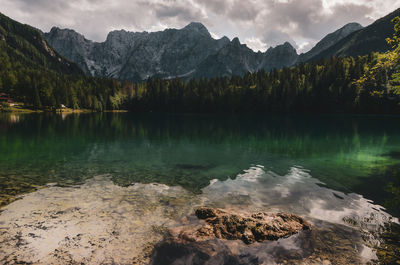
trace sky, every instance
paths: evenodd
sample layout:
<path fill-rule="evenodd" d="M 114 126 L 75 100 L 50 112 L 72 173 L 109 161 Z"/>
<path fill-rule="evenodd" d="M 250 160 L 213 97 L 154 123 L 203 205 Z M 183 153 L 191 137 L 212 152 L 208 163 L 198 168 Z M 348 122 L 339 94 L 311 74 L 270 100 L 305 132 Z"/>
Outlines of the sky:
<path fill-rule="evenodd" d="M 193 21 L 203 23 L 208 29 L 214 38 L 226 36 L 231 39 L 237 37 L 255 51 L 264 51 L 268 48 L 288 41 L 297 49 L 299 53 L 308 51 L 323 37 L 350 22 L 357 22 L 364 26 L 400 7 L 400 0 L 146 0 L 16 0 L 0 0 L 0 12 L 20 22 L 28 24 L 47 32 L 54 26 L 73 29 L 93 41 L 104 41 L 109 31 L 124 29 L 128 31 L 157 31 L 169 28 L 181 28 Z"/>

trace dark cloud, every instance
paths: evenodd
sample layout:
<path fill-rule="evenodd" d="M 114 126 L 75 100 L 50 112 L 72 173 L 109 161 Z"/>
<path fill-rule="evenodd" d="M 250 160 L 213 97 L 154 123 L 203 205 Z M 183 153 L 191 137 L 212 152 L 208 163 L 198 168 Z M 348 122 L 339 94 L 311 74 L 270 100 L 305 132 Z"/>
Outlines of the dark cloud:
<path fill-rule="evenodd" d="M 159 3 L 151 5 L 154 9 L 156 14 L 156 17 L 161 19 L 166 18 L 175 18 L 179 20 L 187 22 L 190 21 L 199 21 L 202 16 L 201 12 L 200 10 L 191 8 L 190 6 L 184 5 L 175 2 L 172 4 Z"/>
<path fill-rule="evenodd" d="M 301 46 L 309 48 L 308 42 L 313 44 L 329 33 L 337 29 L 350 22 L 358 22 L 365 25 L 374 21 L 366 16 L 374 10 L 366 5 L 354 4 L 350 3 L 346 4 L 337 4 L 328 9 L 324 7 L 322 0 L 293 0 L 284 2 L 272 1 L 266 4 L 262 15 L 259 16 L 257 21 L 263 22 L 266 27 L 257 33 L 266 43 L 275 44 L 285 39 L 298 47 Z"/>
<path fill-rule="evenodd" d="M 150 31 L 161 30 L 168 27 L 175 28 L 180 28 L 193 21 L 199 21 L 206 25 L 211 32 L 221 36 L 226 35 L 231 38 L 238 36 L 242 42 L 248 40 L 248 45 L 256 48 L 274 46 L 289 40 L 295 47 L 309 48 L 324 36 L 350 22 L 358 22 L 364 25 L 370 24 L 373 20 L 390 12 L 400 5 L 400 0 L 272 0 L 124 0 L 34 0 L 1 0 L 0 11 L 23 23 L 27 23 L 46 31 L 53 26 L 72 28 L 83 34 L 88 38 L 100 41 L 104 39 L 109 31 L 115 29 L 124 29 L 134 31 Z"/>

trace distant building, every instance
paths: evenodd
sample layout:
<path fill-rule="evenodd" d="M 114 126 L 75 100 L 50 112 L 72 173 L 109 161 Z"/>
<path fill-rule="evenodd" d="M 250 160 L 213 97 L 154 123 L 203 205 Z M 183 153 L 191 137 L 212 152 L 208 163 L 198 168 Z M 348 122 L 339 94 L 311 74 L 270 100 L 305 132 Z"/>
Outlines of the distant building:
<path fill-rule="evenodd" d="M 0 93 L 0 102 L 5 102 L 10 104 L 11 107 L 11 105 L 13 106 L 15 105 L 13 100 L 5 93 Z"/>

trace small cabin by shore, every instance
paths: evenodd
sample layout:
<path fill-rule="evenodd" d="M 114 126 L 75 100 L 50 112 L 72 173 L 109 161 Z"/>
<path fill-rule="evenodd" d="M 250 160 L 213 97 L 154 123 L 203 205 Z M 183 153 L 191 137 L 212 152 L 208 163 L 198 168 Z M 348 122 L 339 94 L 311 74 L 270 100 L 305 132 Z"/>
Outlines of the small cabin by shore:
<path fill-rule="evenodd" d="M 15 104 L 13 100 L 5 93 L 0 93 L 0 103 L 3 102 L 7 103 L 11 106 L 14 106 Z"/>

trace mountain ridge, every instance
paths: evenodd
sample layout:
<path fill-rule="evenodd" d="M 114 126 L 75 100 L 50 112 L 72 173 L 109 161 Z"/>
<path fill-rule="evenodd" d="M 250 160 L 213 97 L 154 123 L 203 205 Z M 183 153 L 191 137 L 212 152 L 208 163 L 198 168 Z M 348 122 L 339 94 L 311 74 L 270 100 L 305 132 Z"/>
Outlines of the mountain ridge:
<path fill-rule="evenodd" d="M 390 45 L 387 45 L 386 38 L 391 38 L 394 33 L 392 19 L 397 16 L 400 16 L 400 8 L 377 20 L 364 28 L 354 32 L 345 37 L 327 49 L 307 61 L 325 59 L 334 56 L 344 57 L 349 56 L 356 56 L 365 55 L 371 52 L 385 52 L 391 49 Z"/>
<path fill-rule="evenodd" d="M 28 65 L 33 65 L 33 64 L 56 71 L 60 71 L 69 74 L 83 74 L 80 68 L 74 63 L 66 59 L 45 40 L 37 29 L 28 25 L 17 22 L 0 13 L 0 39 L 3 43 L 5 51 L 19 60 L 23 61 Z M 30 56 L 23 56 L 24 51 Z"/>
<path fill-rule="evenodd" d="M 180 29 L 167 29 L 155 32 L 131 32 L 123 30 L 117 30 L 109 32 L 104 42 L 94 42 L 87 39 L 82 35 L 72 30 L 55 28 L 43 35 L 54 48 L 70 60 L 76 63 L 89 75 L 100 77 L 109 77 L 137 82 L 143 81 L 150 77 L 170 78 L 179 77 L 186 79 L 195 78 L 239 75 L 260 70 L 268 71 L 275 68 L 279 69 L 292 66 L 299 63 L 327 59 L 333 56 L 353 56 L 364 55 L 374 51 L 385 51 L 389 49 L 384 39 L 393 35 L 393 27 L 390 21 L 394 14 L 400 15 L 399 9 L 364 28 L 356 22 L 349 23 L 322 38 L 310 51 L 299 55 L 294 47 L 289 42 L 269 48 L 266 52 L 256 52 L 240 42 L 237 37 L 230 40 L 225 36 L 219 39 L 214 39 L 206 27 L 201 22 L 192 22 Z M 384 28 L 377 30 L 376 26 Z"/>
<path fill-rule="evenodd" d="M 123 30 L 111 31 L 104 42 L 94 42 L 87 39 L 81 34 L 73 30 L 53 27 L 51 31 L 43 34 L 50 43 L 65 56 L 79 65 L 88 74 L 95 76 L 113 77 L 121 80 L 142 81 L 151 76 L 164 78 L 184 76 L 188 78 L 197 77 L 214 77 L 218 75 L 227 76 L 234 74 L 240 75 L 248 71 L 252 72 L 262 69 L 269 70 L 277 66 L 266 63 L 265 57 L 276 58 L 278 53 L 283 58 L 282 63 L 278 63 L 279 67 L 291 66 L 297 59 L 297 52 L 282 53 L 282 47 L 290 46 L 288 50 L 296 51 L 289 42 L 269 49 L 265 52 L 255 52 L 245 44 L 241 44 L 238 38 L 230 40 L 225 36 L 219 39 L 214 39 L 204 25 L 199 22 L 193 22 L 180 29 L 167 29 L 155 32 L 131 32 Z M 231 58 L 221 58 L 222 54 L 229 55 L 227 51 L 240 56 L 238 60 Z M 228 62 L 236 63 L 238 65 L 226 65 L 222 67 L 217 67 Z"/>
<path fill-rule="evenodd" d="M 304 62 L 318 55 L 318 54 L 334 45 L 342 39 L 346 37 L 350 34 L 363 28 L 360 24 L 355 22 L 352 22 L 345 25 L 339 29 L 333 32 L 328 34 L 323 38 L 311 49 L 308 52 L 300 54 L 299 58 L 299 62 Z"/>

